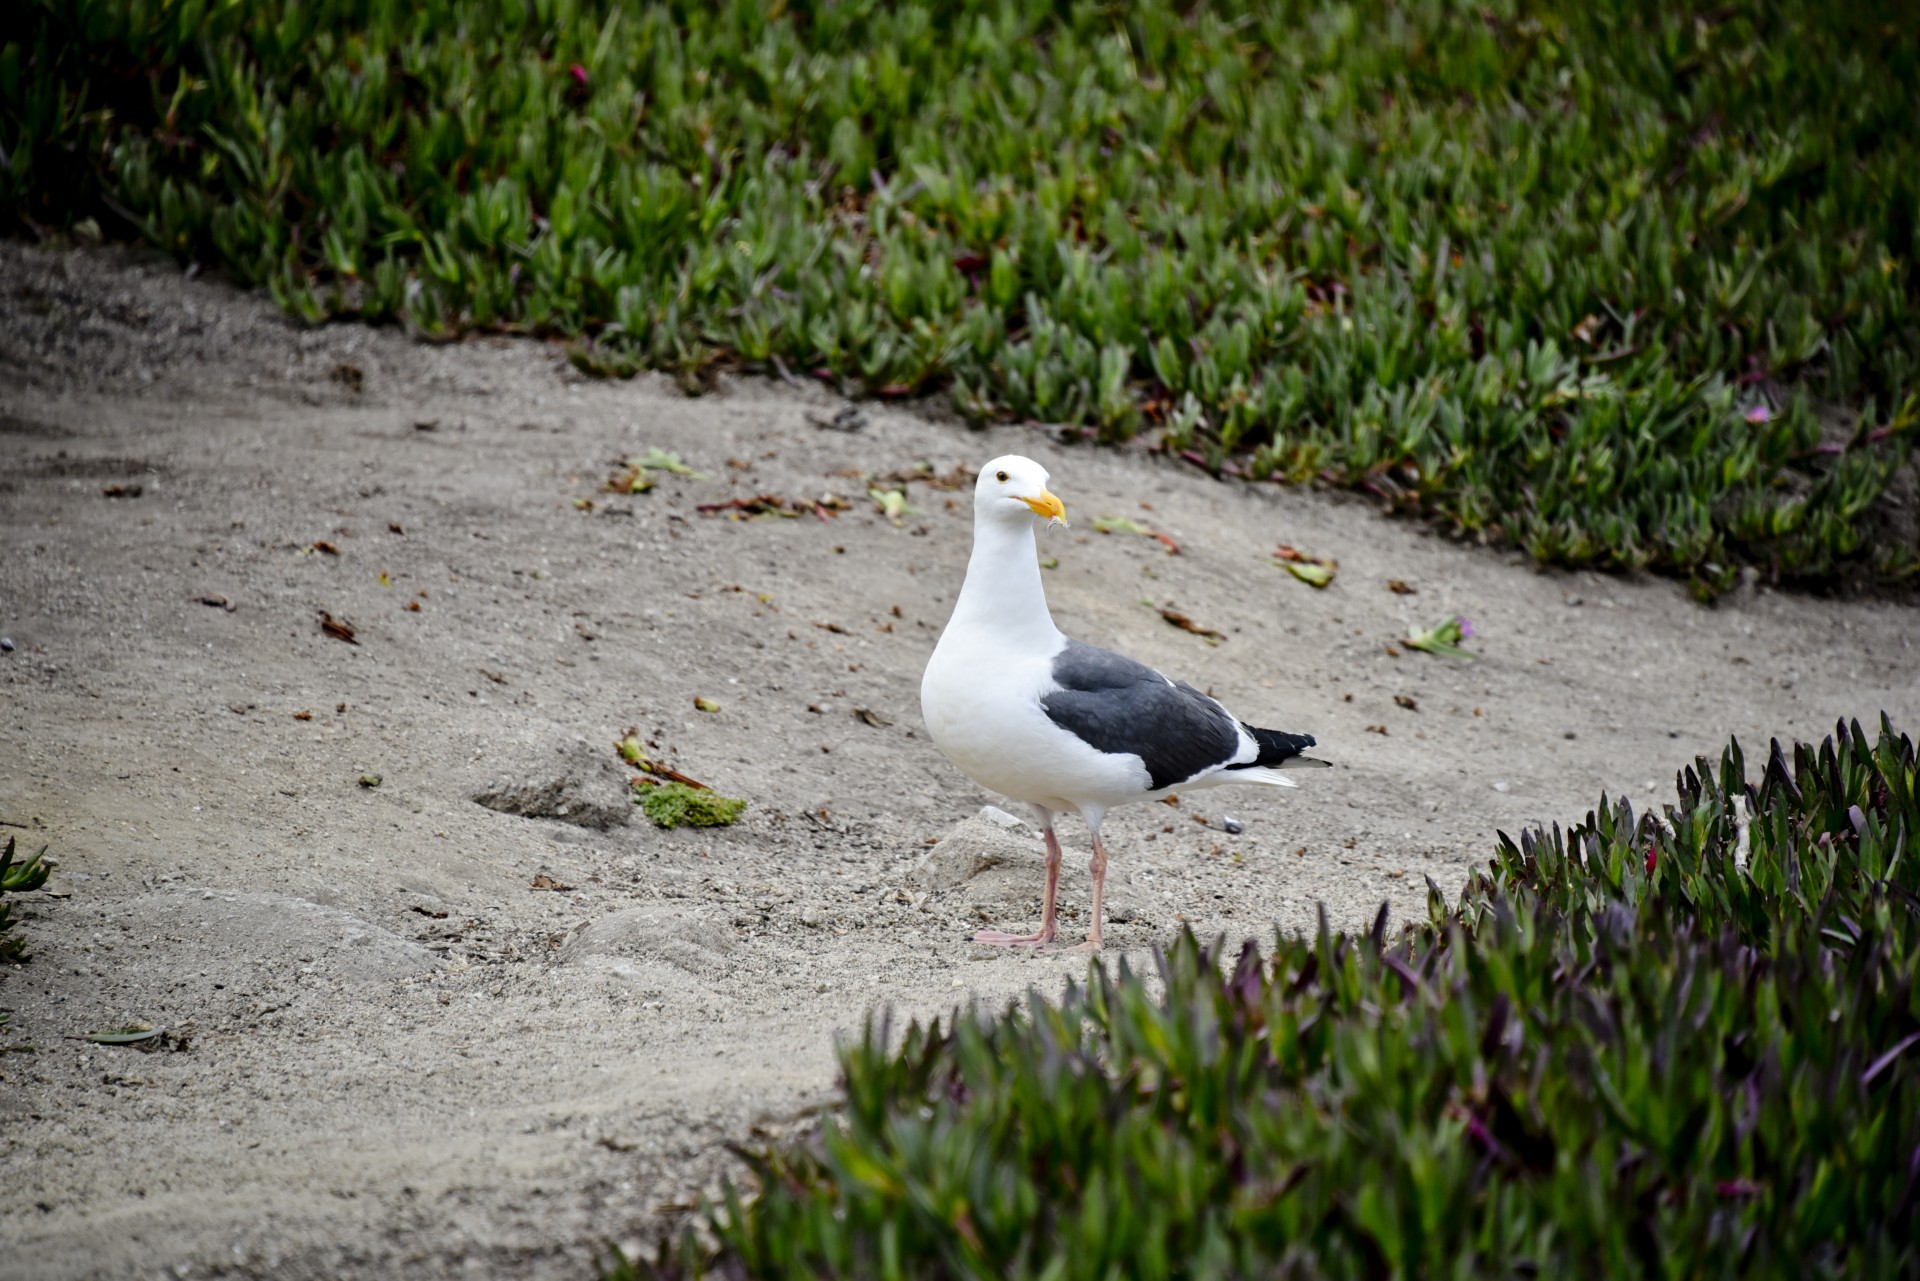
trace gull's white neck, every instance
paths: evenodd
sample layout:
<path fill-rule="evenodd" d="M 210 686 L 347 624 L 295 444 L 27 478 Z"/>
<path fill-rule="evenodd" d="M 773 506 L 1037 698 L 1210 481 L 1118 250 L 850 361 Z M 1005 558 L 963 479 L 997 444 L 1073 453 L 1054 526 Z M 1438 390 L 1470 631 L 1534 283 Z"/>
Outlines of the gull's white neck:
<path fill-rule="evenodd" d="M 965 581 L 948 625 L 949 633 L 964 627 L 976 635 L 992 636 L 996 641 L 1024 652 L 1050 653 L 1062 640 L 1047 607 L 1038 561 L 1033 518 L 1008 520 L 976 515 L 973 547 Z"/>

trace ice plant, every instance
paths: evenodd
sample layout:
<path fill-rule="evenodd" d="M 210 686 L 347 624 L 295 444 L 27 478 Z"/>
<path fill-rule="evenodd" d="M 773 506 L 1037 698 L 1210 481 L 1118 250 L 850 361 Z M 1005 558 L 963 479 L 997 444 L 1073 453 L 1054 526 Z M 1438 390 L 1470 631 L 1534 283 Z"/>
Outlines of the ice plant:
<path fill-rule="evenodd" d="M 15 862 L 16 842 L 10 835 L 0 853 L 0 894 L 32 892 L 41 888 L 49 875 L 50 867 L 44 860 L 45 848 L 19 862 Z M 23 938 L 6 936 L 11 927 L 11 905 L 0 898 L 0 960 L 26 960 L 27 943 Z M 0 1016 L 0 1026 L 6 1019 Z"/>
<path fill-rule="evenodd" d="M 796 1138 L 744 1152 L 758 1191 L 728 1190 L 682 1238 L 646 1261 L 614 1259 L 609 1275 L 625 1281 L 737 1277 L 1315 1276 L 1758 1277 L 1903 1276 L 1920 1273 L 1920 1238 L 1912 1230 L 1914 1152 L 1920 1151 L 1920 1042 L 1911 994 L 1920 958 L 1920 759 L 1884 721 L 1877 741 L 1847 724 L 1819 747 L 1776 748 L 1753 779 L 1737 745 L 1684 771 L 1664 817 L 1671 866 L 1654 882 L 1635 875 L 1649 818 L 1606 798 L 1581 823 L 1504 837 L 1450 907 L 1430 881 L 1427 919 L 1390 935 L 1385 908 L 1364 934 L 1282 935 L 1233 955 L 1184 935 L 1153 955 L 1151 976 L 1096 965 L 1064 994 L 897 1028 L 882 1014 L 841 1047 L 842 1105 Z"/>
<path fill-rule="evenodd" d="M 1743 559 L 1807 580 L 1849 565 L 1893 576 L 1920 571 L 1920 551 L 1874 535 L 1875 509 L 1914 436 L 1861 421 L 1920 392 L 1920 287 L 1911 268 L 1920 143 L 1911 115 L 1917 60 L 1898 1 L 1703 7 L 1614 0 L 1496 4 L 1463 25 L 1454 6 L 1139 2 L 1120 6 L 985 3 L 728 6 L 413 2 L 15 2 L 0 45 L 0 233 L 132 236 L 261 288 L 306 324 L 353 317 L 437 339 L 472 331 L 558 336 L 579 369 L 612 377 L 659 369 L 696 392 L 727 370 L 819 377 L 849 394 L 945 393 L 967 417 L 1039 421 L 1108 442 L 1141 432 L 1215 474 L 1349 486 L 1471 537 L 1503 540 L 1545 563 L 1671 571 L 1709 595 L 1732 584 Z M 1847 450 L 1806 447 L 1831 420 Z"/>

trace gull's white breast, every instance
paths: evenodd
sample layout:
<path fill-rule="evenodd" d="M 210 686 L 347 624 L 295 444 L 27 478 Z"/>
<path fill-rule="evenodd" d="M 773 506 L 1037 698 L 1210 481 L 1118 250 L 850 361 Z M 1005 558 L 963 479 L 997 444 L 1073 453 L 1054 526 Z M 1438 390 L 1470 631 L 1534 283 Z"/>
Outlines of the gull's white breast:
<path fill-rule="evenodd" d="M 1100 752 L 1047 717 L 1041 701 L 1055 687 L 1051 661 L 1065 644 L 1063 637 L 1048 651 L 995 644 L 989 632 L 948 627 L 923 675 L 921 712 L 935 745 L 975 783 L 1013 799 L 1062 811 L 1090 804 L 1104 808 L 1137 799 L 1150 791 L 1150 776 L 1138 757 Z"/>

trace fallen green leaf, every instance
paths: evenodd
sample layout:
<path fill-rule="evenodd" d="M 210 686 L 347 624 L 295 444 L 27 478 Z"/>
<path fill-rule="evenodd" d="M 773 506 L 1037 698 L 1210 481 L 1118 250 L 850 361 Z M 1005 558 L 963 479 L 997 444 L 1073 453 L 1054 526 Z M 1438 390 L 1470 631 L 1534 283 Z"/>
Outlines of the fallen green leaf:
<path fill-rule="evenodd" d="M 1281 544 L 1274 553 L 1274 560 L 1298 579 L 1316 588 L 1324 588 L 1332 582 L 1337 570 L 1337 562 L 1331 559 L 1307 554 L 1290 545 Z"/>
<path fill-rule="evenodd" d="M 905 492 L 899 489 L 883 490 L 876 487 L 869 489 L 868 494 L 882 514 L 890 519 L 897 519 L 913 510 L 908 506 Z"/>
<path fill-rule="evenodd" d="M 1095 517 L 1091 523 L 1093 529 L 1104 534 L 1119 532 L 1153 537 L 1153 531 L 1129 518 L 1121 516 Z"/>
<path fill-rule="evenodd" d="M 651 769 L 651 762 L 645 751 L 644 746 L 636 731 L 631 731 L 616 743 L 616 749 L 624 762 L 642 769 Z"/>
<path fill-rule="evenodd" d="M 88 1041 L 105 1045 L 124 1045 L 137 1044 L 163 1035 L 164 1029 L 142 1024 L 132 1024 L 120 1028 L 91 1032 L 85 1037 Z"/>
<path fill-rule="evenodd" d="M 718 713 L 721 709 L 721 705 L 717 701 L 701 696 L 695 696 L 694 703 L 695 708 L 702 712 L 712 714 Z"/>
<path fill-rule="evenodd" d="M 1412 630 L 1404 640 L 1408 647 L 1443 656 L 1471 660 L 1478 657 L 1460 647 L 1459 642 L 1475 635 L 1470 621 L 1456 615 L 1430 628 Z"/>
<path fill-rule="evenodd" d="M 363 788 L 371 789 L 380 787 L 383 780 L 380 775 L 371 773 L 363 773 L 358 778 L 358 785 Z"/>
<path fill-rule="evenodd" d="M 628 464 L 644 471 L 662 471 L 695 479 L 713 479 L 709 474 L 697 471 L 685 463 L 676 452 L 663 450 L 657 447 L 650 447 L 643 455 L 628 458 Z"/>
<path fill-rule="evenodd" d="M 616 493 L 635 494 L 649 492 L 654 486 L 654 482 L 643 468 L 636 466 L 630 466 L 622 472 L 616 475 L 607 488 Z"/>

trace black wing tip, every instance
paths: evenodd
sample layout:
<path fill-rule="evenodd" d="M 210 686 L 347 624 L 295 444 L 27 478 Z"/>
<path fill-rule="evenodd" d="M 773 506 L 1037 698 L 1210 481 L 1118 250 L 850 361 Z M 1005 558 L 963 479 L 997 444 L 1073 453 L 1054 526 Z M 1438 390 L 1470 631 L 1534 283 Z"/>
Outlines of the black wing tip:
<path fill-rule="evenodd" d="M 1254 738 L 1259 749 L 1256 759 L 1238 768 L 1256 767 L 1289 768 L 1305 766 L 1310 767 L 1327 767 L 1330 763 L 1304 757 L 1302 753 L 1318 744 L 1313 736 L 1245 726 L 1249 734 Z"/>

